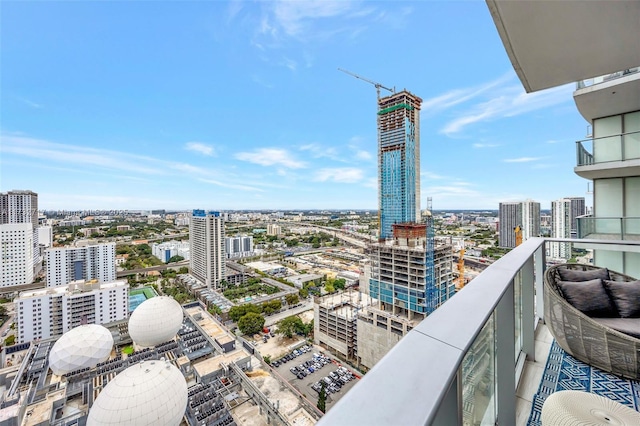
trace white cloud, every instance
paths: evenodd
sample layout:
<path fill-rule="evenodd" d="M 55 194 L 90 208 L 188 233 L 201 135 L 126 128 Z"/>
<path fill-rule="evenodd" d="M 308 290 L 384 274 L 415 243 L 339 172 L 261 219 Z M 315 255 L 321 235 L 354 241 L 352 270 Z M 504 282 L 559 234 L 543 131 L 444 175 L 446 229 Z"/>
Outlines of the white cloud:
<path fill-rule="evenodd" d="M 363 178 L 364 174 L 363 170 L 355 168 L 325 168 L 317 171 L 315 175 L 314 180 L 320 182 L 331 181 L 343 183 L 355 183 L 361 181 Z"/>
<path fill-rule="evenodd" d="M 505 87 L 498 87 L 488 93 L 488 99 L 473 106 L 457 118 L 447 123 L 439 132 L 450 136 L 459 132 L 469 125 L 478 122 L 494 120 L 499 118 L 516 116 L 525 113 L 570 101 L 573 88 L 570 84 L 538 92 L 527 94 L 519 84 Z"/>
<path fill-rule="evenodd" d="M 427 113 L 446 109 L 474 98 L 484 93 L 493 88 L 501 85 L 513 79 L 515 75 L 513 72 L 509 72 L 490 82 L 474 87 L 462 89 L 455 89 L 432 98 L 424 100 L 421 106 L 421 110 Z"/>
<path fill-rule="evenodd" d="M 472 147 L 480 149 L 485 148 L 492 148 L 501 146 L 499 144 L 481 143 L 474 143 Z"/>
<path fill-rule="evenodd" d="M 518 158 L 504 159 L 503 162 L 508 163 L 518 163 L 533 162 L 538 161 L 544 158 L 545 157 L 520 157 Z"/>
<path fill-rule="evenodd" d="M 204 155 L 209 156 L 213 156 L 215 155 L 215 151 L 213 147 L 209 145 L 199 142 L 189 142 L 185 144 L 185 149 L 191 151 L 198 152 Z"/>
<path fill-rule="evenodd" d="M 336 148 L 315 143 L 310 143 L 300 146 L 299 149 L 301 151 L 306 151 L 310 153 L 315 158 L 329 158 L 333 160 L 340 161 L 345 161 L 340 156 Z"/>
<path fill-rule="evenodd" d="M 43 105 L 26 98 L 20 97 L 15 98 L 22 103 L 32 108 L 37 109 L 41 109 L 45 107 Z"/>
<path fill-rule="evenodd" d="M 245 191 L 264 192 L 264 190 L 257 188 L 251 186 L 228 183 L 221 182 L 216 180 L 208 179 L 197 179 L 202 182 L 207 183 L 226 188 L 235 189 Z"/>
<path fill-rule="evenodd" d="M 373 157 L 373 156 L 370 152 L 362 150 L 355 150 L 355 154 L 354 154 L 357 159 L 365 161 L 371 160 Z"/>
<path fill-rule="evenodd" d="M 250 152 L 241 152 L 234 155 L 236 159 L 265 166 L 271 166 L 275 165 L 295 169 L 304 168 L 308 166 L 305 162 L 295 159 L 287 150 L 274 148 L 263 148 Z"/>
<path fill-rule="evenodd" d="M 421 177 L 424 178 L 436 180 L 448 179 L 446 176 L 440 175 L 437 174 L 432 172 L 426 171 L 422 171 L 420 174 Z"/>

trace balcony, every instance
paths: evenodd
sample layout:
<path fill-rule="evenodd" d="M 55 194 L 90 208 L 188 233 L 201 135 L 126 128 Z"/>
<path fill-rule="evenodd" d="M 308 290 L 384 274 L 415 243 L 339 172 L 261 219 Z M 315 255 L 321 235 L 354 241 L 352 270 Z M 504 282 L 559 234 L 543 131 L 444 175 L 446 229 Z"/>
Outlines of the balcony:
<path fill-rule="evenodd" d="M 577 165 L 574 170 L 577 175 L 587 179 L 596 179 L 631 176 L 636 176 L 640 174 L 640 132 L 632 132 L 608 136 L 577 141 L 576 146 Z"/>
<path fill-rule="evenodd" d="M 640 241 L 640 217 L 595 217 L 588 215 L 577 218 L 578 228 L 578 238 L 583 239 L 587 238 L 617 240 L 633 240 Z"/>
<path fill-rule="evenodd" d="M 640 67 L 627 68 L 627 69 L 602 76 L 580 81 L 578 81 L 576 90 L 574 94 L 574 100 L 579 111 L 584 118 L 590 122 L 594 119 L 638 110 L 640 106 Z"/>
<path fill-rule="evenodd" d="M 623 71 L 619 71 L 614 73 L 602 76 L 592 78 L 576 82 L 576 90 L 582 89 L 588 87 L 620 78 L 628 75 L 633 74 L 640 72 L 640 67 L 637 67 L 629 69 Z"/>
<path fill-rule="evenodd" d="M 543 323 L 543 276 L 546 268 L 545 253 L 549 242 L 575 243 L 579 240 L 531 238 L 490 266 L 454 297 L 429 316 L 410 332 L 320 420 L 319 425 L 345 425 L 358 424 L 381 425 L 476 425 L 525 425 L 532 407 L 535 394 L 541 383 L 547 356 L 554 341 Z M 640 241 L 580 240 L 580 244 L 617 251 L 640 251 Z"/>

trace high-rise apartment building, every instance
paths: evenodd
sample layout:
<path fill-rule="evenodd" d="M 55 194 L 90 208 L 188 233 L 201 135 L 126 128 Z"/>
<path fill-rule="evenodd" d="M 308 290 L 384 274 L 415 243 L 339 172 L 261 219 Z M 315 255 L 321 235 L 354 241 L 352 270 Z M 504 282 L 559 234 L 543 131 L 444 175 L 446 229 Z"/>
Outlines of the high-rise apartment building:
<path fill-rule="evenodd" d="M 512 248 L 516 246 L 515 228 L 520 225 L 523 241 L 529 238 L 540 236 L 540 203 L 531 200 L 527 200 L 522 202 L 504 202 L 499 204 L 499 247 Z"/>
<path fill-rule="evenodd" d="M 577 238 L 577 222 L 578 222 L 577 218 L 586 215 L 586 206 L 584 197 L 566 197 L 571 203 L 571 228 L 570 230 L 571 238 Z"/>
<path fill-rule="evenodd" d="M 378 100 L 378 158 L 380 235 L 380 239 L 392 238 L 393 233 L 392 224 L 411 223 L 420 222 L 420 108 L 422 99 L 405 90 Z"/>
<path fill-rule="evenodd" d="M 116 247 L 116 243 L 103 243 L 101 244 L 92 244 L 84 246 L 79 246 L 52 248 L 45 250 L 47 287 L 52 287 L 65 285 L 73 281 L 82 280 L 97 280 L 100 282 L 108 282 L 116 279 L 116 267 L 115 263 Z"/>
<path fill-rule="evenodd" d="M 282 232 L 282 230 L 281 226 L 274 224 L 267 224 L 267 235 L 272 236 L 280 236 Z"/>
<path fill-rule="evenodd" d="M 0 193 L 0 224 L 31 223 L 33 229 L 38 228 L 38 195 L 32 191 L 26 190 L 14 190 L 3 193 Z"/>
<path fill-rule="evenodd" d="M 356 356 L 358 362 L 370 368 L 408 332 L 455 293 L 452 274 L 453 256 L 451 241 L 442 242 L 436 246 L 434 237 L 427 232 L 428 225 L 420 223 L 420 110 L 422 99 L 406 91 L 378 99 L 378 113 L 379 207 L 380 229 L 379 241 L 368 246 L 371 264 L 365 269 L 365 276 L 368 280 L 368 295 L 376 300 L 358 315 L 357 324 L 357 351 L 347 352 L 349 357 Z"/>
<path fill-rule="evenodd" d="M 0 224 L 0 288 L 28 284 L 34 281 L 34 269 L 32 264 L 34 247 L 33 240 L 33 229 L 31 223 L 4 224 Z"/>
<path fill-rule="evenodd" d="M 82 324 L 103 324 L 126 319 L 128 315 L 129 300 L 128 295 L 129 286 L 126 280 L 103 283 L 79 281 L 56 287 L 23 292 L 14 301 L 16 309 L 17 343 L 24 343 L 39 339 L 44 339 L 61 335 L 69 330 Z"/>
<path fill-rule="evenodd" d="M 235 236 L 233 237 L 225 237 L 225 249 L 227 258 L 234 259 L 251 256 L 254 254 L 253 247 L 253 236 Z"/>
<path fill-rule="evenodd" d="M 640 236 L 640 99 L 638 93 L 640 86 L 640 68 L 636 62 L 633 68 L 625 67 L 616 72 L 603 76 L 580 81 L 574 94 L 574 100 L 579 111 L 592 127 L 592 137 L 578 144 L 576 174 L 593 182 L 593 215 L 580 219 L 581 238 L 627 239 L 636 241 Z M 594 250 L 594 264 L 636 277 L 640 276 L 640 253 L 611 250 Z"/>
<path fill-rule="evenodd" d="M 523 241 L 524 241 L 532 237 L 540 237 L 540 203 L 532 200 L 526 200 L 522 202 L 522 223 Z"/>
<path fill-rule="evenodd" d="M 15 224 L 30 223 L 32 228 L 32 242 L 33 246 L 31 252 L 32 254 L 31 265 L 34 270 L 33 275 L 40 270 L 42 258 L 40 252 L 37 229 L 38 227 L 38 194 L 29 190 L 13 190 L 4 193 L 0 193 L 0 224 Z"/>
<path fill-rule="evenodd" d="M 571 238 L 572 201 L 569 199 L 559 199 L 561 200 L 552 201 L 551 208 L 552 223 L 551 228 L 551 237 L 556 238 Z M 555 242 L 550 243 L 549 256 L 554 259 L 567 259 L 571 258 L 571 243 L 566 243 Z"/>
<path fill-rule="evenodd" d="M 518 202 L 503 202 L 499 204 L 499 247 L 512 248 L 516 246 L 516 239 L 514 230 L 518 226 L 522 226 L 522 205 Z"/>
<path fill-rule="evenodd" d="M 193 210 L 190 220 L 189 234 L 190 238 L 190 267 L 192 275 L 210 288 L 216 288 L 221 280 L 225 278 L 225 241 L 224 220 L 220 213 L 215 211 Z"/>

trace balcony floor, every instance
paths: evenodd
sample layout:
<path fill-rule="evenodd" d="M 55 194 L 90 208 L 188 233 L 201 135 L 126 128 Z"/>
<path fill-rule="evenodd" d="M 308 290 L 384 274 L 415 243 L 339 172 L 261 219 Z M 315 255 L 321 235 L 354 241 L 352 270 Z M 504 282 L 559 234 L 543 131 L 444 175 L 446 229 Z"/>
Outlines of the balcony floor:
<path fill-rule="evenodd" d="M 535 336 L 536 361 L 526 361 L 521 381 L 516 393 L 517 398 L 516 415 L 516 425 L 522 425 L 539 426 L 539 421 L 528 422 L 534 402 L 537 398 L 540 408 L 545 397 L 545 392 L 538 393 L 544 376 L 546 386 L 552 386 L 552 390 L 545 388 L 548 393 L 564 389 L 591 391 L 597 387 L 598 391 L 594 392 L 618 401 L 640 412 L 640 382 L 622 379 L 592 367 L 586 365 L 572 358 L 556 345 L 554 346 L 555 359 L 559 360 L 563 357 L 570 363 L 561 367 L 556 363 L 545 373 L 548 359 L 554 340 L 547 327 L 543 324 L 539 324 Z M 560 382 L 562 377 L 561 385 L 555 383 Z"/>
<path fill-rule="evenodd" d="M 523 426 L 527 424 L 531 411 L 534 397 L 538 391 L 546 365 L 551 346 L 553 342 L 553 337 L 546 326 L 542 323 L 538 325 L 535 335 L 535 361 L 526 361 L 521 380 L 516 393 L 516 422 L 517 426 Z"/>

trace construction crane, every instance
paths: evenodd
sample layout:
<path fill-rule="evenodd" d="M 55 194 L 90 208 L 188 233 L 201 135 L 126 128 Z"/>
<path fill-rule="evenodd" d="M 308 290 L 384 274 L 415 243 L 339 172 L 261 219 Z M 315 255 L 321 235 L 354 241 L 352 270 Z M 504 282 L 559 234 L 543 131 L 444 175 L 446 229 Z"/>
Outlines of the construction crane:
<path fill-rule="evenodd" d="M 522 244 L 523 235 L 522 233 L 522 229 L 520 225 L 519 225 L 514 228 L 515 238 L 515 245 L 516 247 Z"/>
<path fill-rule="evenodd" d="M 344 69 L 340 68 L 337 69 L 356 78 L 364 81 L 371 84 L 376 88 L 377 92 L 377 99 L 380 99 L 380 89 L 384 89 L 392 93 L 395 93 L 395 87 L 393 88 L 389 88 L 385 86 L 380 83 L 373 81 L 354 73 Z"/>
<path fill-rule="evenodd" d="M 456 286 L 456 290 L 461 290 L 465 285 L 465 277 L 464 275 L 465 271 L 464 256 L 465 252 L 464 241 L 463 239 L 462 246 L 462 247 L 459 253 L 458 266 L 459 275 L 458 278 L 458 282 Z"/>

